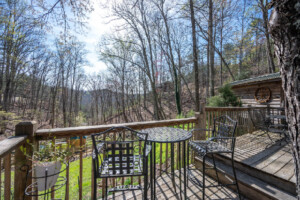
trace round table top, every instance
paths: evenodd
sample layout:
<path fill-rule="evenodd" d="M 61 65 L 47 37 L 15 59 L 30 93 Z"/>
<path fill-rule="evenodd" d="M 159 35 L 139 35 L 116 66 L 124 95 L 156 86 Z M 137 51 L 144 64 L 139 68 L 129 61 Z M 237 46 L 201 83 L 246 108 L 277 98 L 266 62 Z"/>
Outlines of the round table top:
<path fill-rule="evenodd" d="M 150 128 L 141 130 L 141 131 L 139 132 L 148 133 L 148 141 L 152 142 L 165 143 L 173 143 L 178 142 L 185 141 L 191 138 L 192 137 L 192 133 L 188 131 L 182 129 L 167 127 L 157 127 L 153 128 Z"/>

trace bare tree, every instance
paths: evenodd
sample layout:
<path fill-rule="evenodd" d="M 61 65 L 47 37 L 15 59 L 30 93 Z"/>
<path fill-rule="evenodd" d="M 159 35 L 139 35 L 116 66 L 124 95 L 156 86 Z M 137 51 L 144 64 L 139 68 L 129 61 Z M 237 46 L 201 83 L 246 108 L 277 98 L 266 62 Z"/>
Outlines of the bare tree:
<path fill-rule="evenodd" d="M 259 3 L 259 8 L 261 9 L 262 13 L 264 33 L 266 38 L 266 47 L 267 55 L 268 59 L 269 73 L 274 73 L 275 71 L 275 64 L 273 59 L 272 46 L 270 39 L 269 27 L 268 20 L 268 10 L 267 6 L 269 2 L 268 0 L 259 0 L 258 5 Z"/>

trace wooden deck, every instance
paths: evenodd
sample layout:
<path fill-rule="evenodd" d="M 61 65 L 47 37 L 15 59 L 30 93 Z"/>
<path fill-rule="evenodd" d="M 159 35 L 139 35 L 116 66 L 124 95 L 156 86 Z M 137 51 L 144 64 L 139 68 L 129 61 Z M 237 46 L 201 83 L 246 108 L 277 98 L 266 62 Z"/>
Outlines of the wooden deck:
<path fill-rule="evenodd" d="M 258 131 L 237 137 L 235 153 L 235 160 L 265 172 L 281 178 L 288 181 L 295 183 L 293 159 L 288 146 L 283 138 L 278 135 L 279 134 L 270 133 L 271 140 L 265 135 L 260 136 L 262 132 Z M 157 199 L 180 199 L 180 195 L 174 191 L 171 181 L 170 175 L 165 174 L 157 179 L 156 195 Z M 237 199 L 236 193 L 229 189 L 224 187 L 217 188 L 210 188 L 206 189 L 206 199 Z M 123 192 L 116 193 L 114 197 L 110 195 L 109 199 L 123 200 L 128 199 L 133 200 L 142 198 L 142 191 L 136 191 L 134 192 Z M 202 199 L 202 188 L 193 184 L 193 182 L 189 181 L 187 192 L 188 199 Z M 207 177 L 206 182 L 209 184 L 216 183 L 213 179 Z M 202 172 L 197 171 L 197 178 L 202 182 Z M 177 187 L 176 190 L 178 193 L 179 189 L 178 178 L 176 178 Z"/>
<path fill-rule="evenodd" d="M 175 177 L 176 183 L 176 188 L 177 194 L 174 190 L 173 185 L 171 181 L 171 175 L 165 174 L 157 179 L 156 190 L 156 199 L 162 199 L 175 200 L 180 199 L 179 177 Z M 229 189 L 224 187 L 220 187 L 216 188 L 209 188 L 205 189 L 206 195 L 205 199 L 211 199 L 209 200 L 218 199 L 238 199 L 236 193 Z M 142 193 L 141 189 L 136 191 L 122 192 L 118 192 L 114 195 L 108 196 L 110 200 L 114 199 L 115 200 L 137 200 L 142 199 Z M 194 182 L 189 181 L 187 189 L 187 199 L 202 199 L 202 188 L 192 183 Z M 207 176 L 206 181 L 206 185 L 217 184 L 214 180 L 208 177 Z M 196 175 L 197 179 L 202 180 L 202 173 L 198 170 L 192 172 Z M 150 196 L 150 192 L 148 192 L 148 196 Z M 175 173 L 178 174 L 178 171 Z M 182 195 L 182 199 L 184 199 L 183 197 Z M 183 188 L 183 183 L 182 186 Z"/>
<path fill-rule="evenodd" d="M 265 172 L 276 176 L 288 181 L 295 183 L 294 166 L 292 155 L 288 145 L 286 143 L 278 134 L 270 133 L 273 142 L 266 136 L 268 135 L 258 136 L 261 134 L 260 130 L 252 133 L 246 134 L 237 138 L 235 153 L 235 160 L 243 163 Z"/>

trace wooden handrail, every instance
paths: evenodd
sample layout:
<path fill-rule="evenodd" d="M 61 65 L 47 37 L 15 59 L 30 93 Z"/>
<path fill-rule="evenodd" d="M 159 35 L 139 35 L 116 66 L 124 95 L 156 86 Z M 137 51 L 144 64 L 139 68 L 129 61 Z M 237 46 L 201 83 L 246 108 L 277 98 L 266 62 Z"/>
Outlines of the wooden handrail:
<path fill-rule="evenodd" d="M 267 109 L 265 108 L 272 109 L 280 109 L 280 107 L 205 107 L 205 111 L 246 111 L 253 108 L 258 109 Z"/>
<path fill-rule="evenodd" d="M 25 135 L 23 136 L 16 136 L 10 137 L 1 141 L 0 144 L 0 158 L 6 157 L 5 156 L 9 153 L 10 153 L 21 145 L 26 141 L 27 136 Z"/>
<path fill-rule="evenodd" d="M 36 131 L 35 136 L 39 139 L 47 139 L 55 137 L 58 138 L 62 137 L 77 136 L 89 135 L 95 133 L 101 132 L 115 126 L 126 126 L 135 129 L 141 129 L 154 127 L 171 126 L 186 123 L 191 123 L 196 122 L 197 118 L 196 117 L 193 117 L 189 118 L 180 119 L 164 120 L 157 121 L 137 122 L 130 123 L 116 124 L 102 125 L 94 126 L 85 126 L 77 127 L 63 128 L 47 129 L 43 129 Z"/>

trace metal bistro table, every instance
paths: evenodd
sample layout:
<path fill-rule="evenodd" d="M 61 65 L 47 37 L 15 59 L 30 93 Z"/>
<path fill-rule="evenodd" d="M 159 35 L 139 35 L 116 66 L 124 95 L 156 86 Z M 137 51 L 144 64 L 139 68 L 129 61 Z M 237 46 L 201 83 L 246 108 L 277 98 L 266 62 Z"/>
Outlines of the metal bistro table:
<path fill-rule="evenodd" d="M 178 149 L 179 153 L 177 158 L 179 161 L 179 168 L 181 169 L 182 165 L 184 169 L 184 199 L 186 199 L 187 176 L 186 169 L 186 165 L 188 160 L 188 156 L 186 156 L 186 152 L 187 146 L 186 142 L 192 137 L 192 133 L 185 130 L 181 129 L 166 127 L 158 127 L 154 128 L 149 128 L 140 131 L 143 132 L 148 133 L 148 140 L 152 145 L 152 152 L 150 156 L 150 179 L 151 195 L 151 199 L 155 199 L 156 193 L 156 183 L 155 179 L 156 175 L 156 143 L 162 143 L 171 144 L 171 169 L 172 181 L 175 192 L 176 192 L 175 179 L 174 153 L 174 144 L 177 143 L 178 145 Z M 181 178 L 182 172 L 179 170 L 180 197 L 182 197 L 181 190 L 182 192 L 182 180 Z M 181 151 L 183 154 L 183 158 L 181 158 Z M 166 173 L 169 166 L 166 166 Z M 181 148 L 181 142 L 183 146 Z M 181 161 L 183 162 L 181 166 Z"/>

